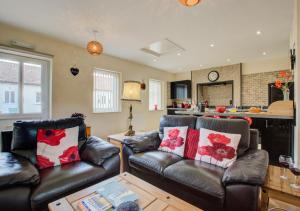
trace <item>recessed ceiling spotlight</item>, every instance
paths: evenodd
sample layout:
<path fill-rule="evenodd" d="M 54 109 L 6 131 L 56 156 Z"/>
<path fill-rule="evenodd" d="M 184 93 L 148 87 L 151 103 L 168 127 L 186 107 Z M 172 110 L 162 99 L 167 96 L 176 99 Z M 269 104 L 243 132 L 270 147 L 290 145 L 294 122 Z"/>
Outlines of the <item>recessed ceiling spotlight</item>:
<path fill-rule="evenodd" d="M 200 63 L 199 67 L 203 67 L 202 63 L 201 65 Z"/>
<path fill-rule="evenodd" d="M 257 35 L 261 35 L 261 31 L 259 30 L 257 31 L 256 32 Z"/>
<path fill-rule="evenodd" d="M 181 56 L 181 53 L 177 53 L 177 56 Z"/>
<path fill-rule="evenodd" d="M 210 43 L 210 47 L 214 48 L 212 47 L 216 46 L 212 43 L 211 45 Z"/>
<path fill-rule="evenodd" d="M 157 62 L 157 59 L 153 59 L 153 62 Z"/>
<path fill-rule="evenodd" d="M 262 55 L 265 56 L 268 54 L 265 52 L 263 52 Z"/>
<path fill-rule="evenodd" d="M 229 58 L 225 60 L 228 62 L 230 62 L 232 60 Z"/>

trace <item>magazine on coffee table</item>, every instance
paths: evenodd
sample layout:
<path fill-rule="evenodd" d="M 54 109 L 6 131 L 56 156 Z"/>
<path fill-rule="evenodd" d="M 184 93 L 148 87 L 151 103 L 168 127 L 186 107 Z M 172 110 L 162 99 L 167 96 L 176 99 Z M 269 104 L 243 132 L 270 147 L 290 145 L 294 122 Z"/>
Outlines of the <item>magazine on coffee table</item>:
<path fill-rule="evenodd" d="M 112 204 L 114 208 L 116 208 L 121 204 L 125 202 L 131 201 L 132 202 L 137 202 L 138 198 L 138 197 L 134 192 L 130 190 L 122 184 L 119 182 L 115 181 L 106 184 L 102 187 L 97 190 L 96 192 L 98 193 L 106 199 Z"/>
<path fill-rule="evenodd" d="M 137 202 L 138 198 L 138 197 L 134 192 L 130 190 L 118 181 L 114 181 L 104 185 L 100 188 L 94 193 L 77 201 L 71 204 L 76 211 L 115 211 L 118 206 L 123 203 L 126 202 Z M 140 211 L 143 209 L 139 209 Z"/>

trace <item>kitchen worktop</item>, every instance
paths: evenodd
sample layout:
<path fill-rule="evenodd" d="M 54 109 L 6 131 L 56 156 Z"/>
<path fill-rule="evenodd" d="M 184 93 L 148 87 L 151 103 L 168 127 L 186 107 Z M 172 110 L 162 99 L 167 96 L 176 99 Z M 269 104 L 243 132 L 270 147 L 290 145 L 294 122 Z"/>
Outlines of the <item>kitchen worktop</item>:
<path fill-rule="evenodd" d="M 229 112 L 221 113 L 213 111 L 206 112 L 202 112 L 191 110 L 188 110 L 184 111 L 175 111 L 175 114 L 186 115 L 208 116 L 215 116 L 213 115 L 220 116 L 229 116 L 244 117 L 261 118 L 280 119 L 292 119 L 294 118 L 293 115 L 288 115 L 278 114 L 266 112 L 255 113 L 245 112 Z"/>

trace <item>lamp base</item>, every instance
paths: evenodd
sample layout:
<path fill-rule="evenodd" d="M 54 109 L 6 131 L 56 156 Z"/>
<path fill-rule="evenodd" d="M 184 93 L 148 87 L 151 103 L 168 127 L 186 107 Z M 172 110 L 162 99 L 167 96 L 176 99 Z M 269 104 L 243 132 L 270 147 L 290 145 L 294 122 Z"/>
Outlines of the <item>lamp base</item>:
<path fill-rule="evenodd" d="M 135 135 L 135 131 L 133 130 L 129 130 L 123 135 L 128 136 L 134 136 Z"/>

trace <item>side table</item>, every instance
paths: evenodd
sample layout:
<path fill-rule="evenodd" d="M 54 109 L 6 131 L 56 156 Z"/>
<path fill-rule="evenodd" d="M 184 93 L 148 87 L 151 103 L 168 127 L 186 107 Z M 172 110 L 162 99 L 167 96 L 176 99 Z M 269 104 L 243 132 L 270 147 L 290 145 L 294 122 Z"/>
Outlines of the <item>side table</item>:
<path fill-rule="evenodd" d="M 127 136 L 123 135 L 127 132 L 125 132 L 116 134 L 108 135 L 107 140 L 107 141 L 111 143 L 120 149 L 120 173 L 122 173 L 124 172 L 123 163 L 123 154 L 122 150 L 123 146 L 123 141 Z M 146 133 L 147 132 L 136 132 L 135 136 L 142 135 Z"/>
<path fill-rule="evenodd" d="M 300 192 L 298 189 L 298 191 L 290 187 L 290 184 L 294 176 L 289 170 L 286 171 L 288 176 L 288 180 L 283 180 L 280 178 L 280 174 L 281 170 L 280 167 L 269 165 L 267 176 L 265 183 L 262 187 L 261 202 L 261 210 L 264 211 L 268 210 L 269 200 L 269 198 L 272 198 L 300 207 Z"/>

